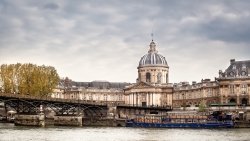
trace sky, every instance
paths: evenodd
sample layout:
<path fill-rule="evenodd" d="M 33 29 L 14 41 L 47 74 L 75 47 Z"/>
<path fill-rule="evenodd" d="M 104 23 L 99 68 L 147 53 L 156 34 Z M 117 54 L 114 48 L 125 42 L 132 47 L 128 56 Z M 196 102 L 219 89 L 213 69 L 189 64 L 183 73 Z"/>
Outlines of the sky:
<path fill-rule="evenodd" d="M 234 59 L 237 61 L 250 60 L 250 1 L 216 0 L 203 1 L 197 0 L 125 0 L 97 0 L 93 1 L 85 0 L 44 0 L 40 1 L 28 0 L 0 0 L 0 64 L 30 63 L 55 67 L 60 77 L 64 78 L 68 77 L 74 81 L 89 82 L 96 80 L 105 80 L 111 82 L 124 82 L 135 83 L 138 76 L 137 69 L 141 57 L 148 52 L 150 43 L 152 39 L 151 34 L 153 32 L 153 37 L 158 53 L 165 57 L 169 66 L 169 83 L 177 83 L 183 81 L 190 82 L 195 81 L 199 82 L 203 79 L 208 78 L 212 80 L 217 77 L 219 70 L 225 71 L 230 63 L 230 59 Z"/>

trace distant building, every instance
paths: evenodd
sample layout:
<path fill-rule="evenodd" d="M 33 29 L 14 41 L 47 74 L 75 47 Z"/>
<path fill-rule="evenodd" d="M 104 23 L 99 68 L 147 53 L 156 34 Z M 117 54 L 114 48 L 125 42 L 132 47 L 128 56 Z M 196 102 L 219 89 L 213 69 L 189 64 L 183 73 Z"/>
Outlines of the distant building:
<path fill-rule="evenodd" d="M 52 93 L 52 97 L 65 99 L 86 100 L 96 102 L 110 103 L 119 104 L 124 104 L 124 90 L 125 86 L 130 85 L 130 83 L 124 83 L 126 82 L 121 83 L 117 83 L 105 81 L 101 81 L 83 82 L 77 82 L 70 80 L 67 76 L 65 79 L 61 79 L 60 81 L 60 85 L 58 85 L 57 89 L 55 89 L 53 95 Z M 59 92 L 58 93 L 59 90 L 64 90 Z M 58 95 L 62 95 L 59 98 Z"/>
<path fill-rule="evenodd" d="M 169 67 L 165 57 L 158 53 L 155 42 L 152 39 L 148 53 L 142 56 L 137 67 L 138 71 L 138 75 L 137 82 L 132 84 L 130 83 L 114 83 L 106 81 L 78 82 L 73 81 L 67 78 L 61 80 L 59 86 L 54 91 L 52 97 L 70 99 L 89 100 L 97 102 L 107 102 L 124 104 L 132 106 L 170 106 L 177 108 L 185 106 L 190 107 L 197 107 L 202 101 L 206 107 L 207 107 L 213 104 L 230 104 L 234 103 L 236 105 L 249 105 L 250 101 L 250 60 L 246 61 L 235 61 L 235 59 L 230 60 L 230 65 L 225 71 L 219 70 L 219 76 L 213 82 L 209 79 L 202 79 L 200 83 L 193 81 L 191 85 L 187 82 L 173 83 L 175 84 L 169 83 Z"/>

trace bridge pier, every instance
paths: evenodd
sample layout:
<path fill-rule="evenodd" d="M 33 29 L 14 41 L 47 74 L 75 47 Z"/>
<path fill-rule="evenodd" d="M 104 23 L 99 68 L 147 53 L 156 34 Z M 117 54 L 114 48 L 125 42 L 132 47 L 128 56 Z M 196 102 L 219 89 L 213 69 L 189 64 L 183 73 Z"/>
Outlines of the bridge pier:
<path fill-rule="evenodd" d="M 82 126 L 82 116 L 65 115 L 59 115 L 61 116 L 55 115 L 54 118 L 54 125 L 67 126 Z"/>
<path fill-rule="evenodd" d="M 33 126 L 39 126 L 44 127 L 45 125 L 45 118 L 43 113 L 39 114 L 33 114 L 35 115 L 27 114 L 16 114 L 14 122 L 15 125 Z"/>

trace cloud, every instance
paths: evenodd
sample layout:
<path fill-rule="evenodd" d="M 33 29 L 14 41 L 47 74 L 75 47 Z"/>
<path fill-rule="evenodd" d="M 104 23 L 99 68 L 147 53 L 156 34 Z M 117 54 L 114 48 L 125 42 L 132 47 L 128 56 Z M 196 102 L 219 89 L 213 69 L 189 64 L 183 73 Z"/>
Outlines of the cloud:
<path fill-rule="evenodd" d="M 199 81 L 203 78 L 213 78 L 218 75 L 219 68 L 223 70 L 228 67 L 230 59 L 243 60 L 249 60 L 248 52 L 250 52 L 249 43 L 250 23 L 249 25 L 250 2 L 246 1 L 237 2 L 231 1 L 208 1 L 204 2 L 196 1 L 148 1 L 146 0 L 142 2 L 138 1 L 83 1 L 79 0 L 71 1 L 63 0 L 51 2 L 47 0 L 43 1 L 37 1 L 26 0 L 22 1 L 0 1 L 0 64 L 5 63 L 14 63 L 18 62 L 51 65 L 55 67 L 62 78 L 67 76 L 76 81 L 82 81 L 105 80 L 119 82 L 135 82 L 137 75 L 137 68 L 140 58 L 148 52 L 152 29 L 154 30 L 154 40 L 157 46 L 159 53 L 165 56 L 170 67 L 170 82 L 177 82 L 185 80 L 190 82 L 194 80 Z"/>
<path fill-rule="evenodd" d="M 44 9 L 56 10 L 60 7 L 58 5 L 52 2 L 50 3 L 48 3 L 43 6 Z"/>

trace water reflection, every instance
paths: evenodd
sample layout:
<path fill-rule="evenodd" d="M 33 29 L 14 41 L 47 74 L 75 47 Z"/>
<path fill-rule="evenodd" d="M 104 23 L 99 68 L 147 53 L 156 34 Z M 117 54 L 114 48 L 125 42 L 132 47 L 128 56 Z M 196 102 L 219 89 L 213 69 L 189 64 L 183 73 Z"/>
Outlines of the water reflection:
<path fill-rule="evenodd" d="M 18 141 L 22 140 L 49 141 L 81 141 L 85 140 L 94 141 L 110 140 L 114 141 L 121 140 L 128 141 L 132 140 L 141 141 L 156 141 L 160 140 L 173 141 L 173 140 L 198 141 L 210 140 L 217 141 L 215 140 L 221 141 L 250 140 L 250 129 L 246 128 L 212 129 L 172 129 L 148 128 L 137 128 L 115 127 L 77 127 L 55 126 L 47 126 L 44 128 L 39 127 L 19 126 L 15 126 L 12 124 L 0 123 L 0 141 Z"/>

